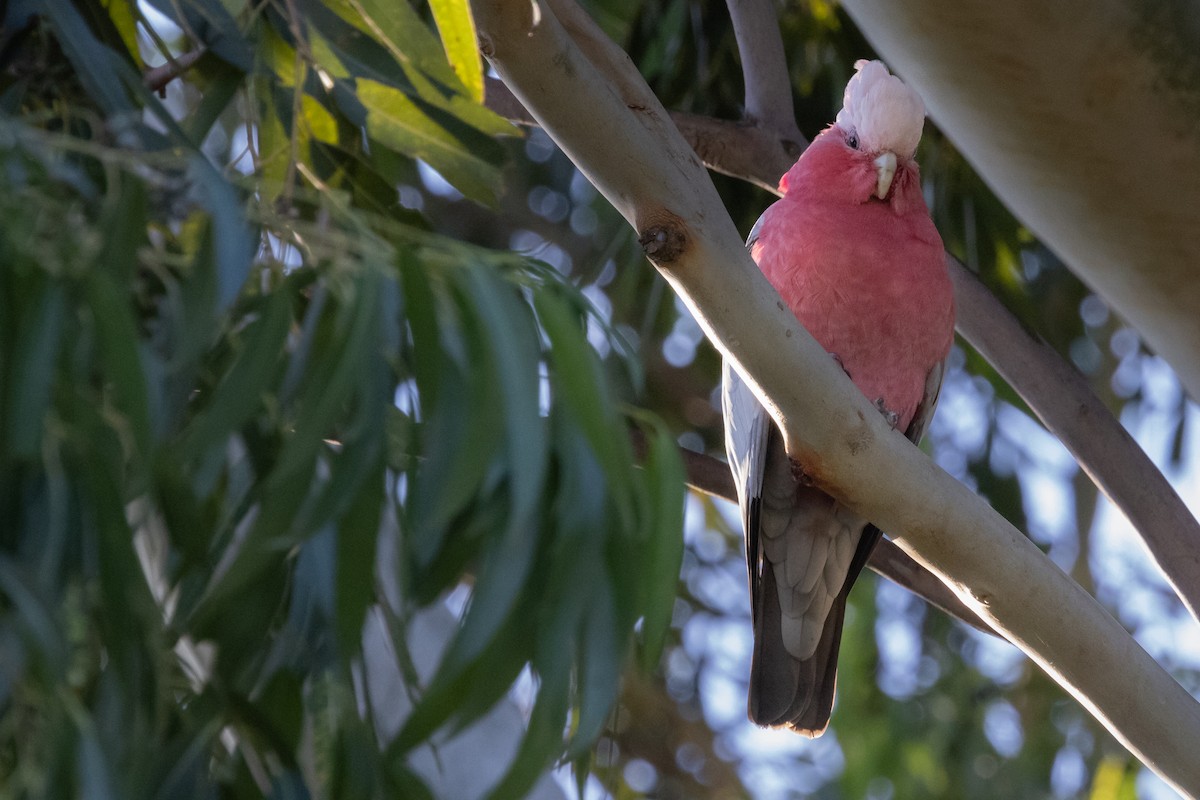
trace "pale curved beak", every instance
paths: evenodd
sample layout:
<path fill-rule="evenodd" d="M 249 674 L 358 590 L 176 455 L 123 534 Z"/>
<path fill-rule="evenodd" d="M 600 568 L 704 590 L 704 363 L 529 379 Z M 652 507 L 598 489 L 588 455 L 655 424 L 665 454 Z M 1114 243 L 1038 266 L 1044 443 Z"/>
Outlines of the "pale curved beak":
<path fill-rule="evenodd" d="M 873 163 L 877 171 L 877 180 L 875 196 L 881 200 L 885 199 L 893 181 L 897 166 L 897 158 L 893 152 L 884 152 L 875 159 Z"/>

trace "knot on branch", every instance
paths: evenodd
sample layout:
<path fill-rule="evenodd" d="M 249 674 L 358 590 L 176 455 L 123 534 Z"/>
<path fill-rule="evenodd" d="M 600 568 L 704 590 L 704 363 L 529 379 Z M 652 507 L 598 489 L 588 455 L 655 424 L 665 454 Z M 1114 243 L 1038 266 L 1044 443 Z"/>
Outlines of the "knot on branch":
<path fill-rule="evenodd" d="M 687 238 L 682 220 L 668 212 L 662 212 L 660 216 L 670 218 L 659 220 L 640 230 L 638 241 L 647 257 L 655 263 L 666 264 L 676 261 L 686 249 Z"/>

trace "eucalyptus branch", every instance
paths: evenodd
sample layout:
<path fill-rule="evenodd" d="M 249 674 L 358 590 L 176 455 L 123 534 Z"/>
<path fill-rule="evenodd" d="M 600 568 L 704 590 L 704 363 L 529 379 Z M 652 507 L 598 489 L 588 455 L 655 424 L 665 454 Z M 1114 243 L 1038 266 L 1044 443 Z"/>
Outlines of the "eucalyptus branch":
<path fill-rule="evenodd" d="M 955 287 L 958 332 L 995 367 L 1000 375 L 1014 388 L 1046 428 L 1063 443 L 1100 490 L 1118 507 L 1138 532 L 1152 558 L 1192 616 L 1200 621 L 1200 524 L 1156 466 L 1071 365 L 1006 309 L 957 258 L 947 253 L 947 265 Z M 777 180 L 795 160 L 781 134 L 757 126 L 671 111 L 671 119 L 708 168 L 777 193 Z M 494 107 L 533 120 L 506 88 L 497 94 L 508 102 Z"/>
<path fill-rule="evenodd" d="M 1068 449 L 1091 479 L 1133 524 L 1158 567 L 1194 618 L 1200 619 L 1200 524 L 1152 461 L 1086 383 L 1083 377 L 1042 339 L 1022 325 L 973 274 L 952 256 L 946 255 L 955 289 L 960 332 L 1020 395 L 1052 434 Z"/>
<path fill-rule="evenodd" d="M 938 468 L 882 418 L 797 321 L 753 263 L 702 165 L 647 87 L 633 85 L 627 69 L 618 71 L 618 90 L 577 47 L 547 5 L 520 0 L 474 0 L 473 7 L 485 56 L 535 119 L 636 230 L 646 254 L 688 305 L 709 337 L 744 376 L 779 426 L 789 454 L 803 464 L 816 485 L 892 534 L 899 545 L 944 580 L 966 604 L 1028 654 L 1148 765 L 1179 789 L 1200 792 L 1200 767 L 1191 744 L 1200 740 L 1200 706 L 1095 601 L 979 497 Z M 625 99 L 632 95 L 641 101 L 632 109 Z"/>
<path fill-rule="evenodd" d="M 792 140 L 776 132 L 749 122 L 734 122 L 672 110 L 669 115 L 679 131 L 708 169 L 752 183 L 765 190 L 775 192 L 779 178 L 791 165 L 802 151 L 804 139 L 798 132 Z M 488 76 L 485 83 L 485 103 L 492 110 L 517 125 L 531 126 L 538 124 L 502 81 Z"/>
<path fill-rule="evenodd" d="M 1014 388 L 1048 430 L 1062 442 L 1101 491 L 1122 511 L 1140 535 L 1149 553 L 1193 618 L 1200 621 L 1200 523 L 1148 456 L 1070 364 L 1003 306 L 957 258 L 947 253 L 947 265 L 955 287 L 958 332 L 995 367 L 1001 376 Z M 790 166 L 792 158 L 777 144 L 773 156 L 767 153 L 779 139 L 761 131 L 728 124 L 707 128 L 705 163 L 715 170 L 774 190 L 773 182 Z"/>
<path fill-rule="evenodd" d="M 1122 512 L 1140 534 L 1152 558 L 1194 618 L 1200 619 L 1200 524 L 1155 465 L 1069 363 L 1024 326 L 954 257 L 947 254 L 948 267 L 955 286 L 959 333 L 988 360 L 1017 391 L 1050 432 L 1066 446 L 1092 480 Z M 781 137 L 761 127 L 673 111 L 669 116 L 708 168 L 777 193 L 776 181 L 794 161 Z M 534 124 L 533 119 L 500 81 L 489 79 L 488 105 L 513 120 Z"/>
<path fill-rule="evenodd" d="M 795 141 L 803 141 L 796 124 L 791 85 L 784 49 L 773 0 L 726 0 L 734 31 L 743 71 L 746 115 L 751 121 L 773 130 Z"/>
<path fill-rule="evenodd" d="M 906 589 L 947 614 L 985 633 L 996 635 L 975 613 L 958 599 L 941 581 L 888 539 L 880 539 L 867 564 L 873 571 Z M 695 490 L 736 503 L 737 497 L 731 473 L 727 463 L 708 455 L 681 448 L 680 452 L 686 472 L 688 485 Z M 635 444 L 640 455 L 641 436 L 635 435 Z"/>

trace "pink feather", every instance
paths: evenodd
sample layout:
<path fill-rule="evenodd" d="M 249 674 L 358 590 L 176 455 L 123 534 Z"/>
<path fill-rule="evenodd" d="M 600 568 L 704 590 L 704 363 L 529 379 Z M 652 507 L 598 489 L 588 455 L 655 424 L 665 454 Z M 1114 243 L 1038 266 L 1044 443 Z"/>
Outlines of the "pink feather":
<path fill-rule="evenodd" d="M 912 158 L 900 159 L 886 202 L 873 197 L 877 173 L 872 163 L 874 155 L 848 146 L 846 132 L 835 124 L 820 134 L 780 183 L 786 196 L 766 210 L 752 254 L 763 272 L 807 330 L 828 351 L 837 355 L 857 387 L 873 402 L 882 397 L 887 408 L 899 414 L 898 428 L 904 431 L 922 397 L 925 379 L 932 365 L 946 357 L 953 339 L 954 307 L 952 289 L 944 263 L 943 246 L 921 196 L 919 170 Z"/>

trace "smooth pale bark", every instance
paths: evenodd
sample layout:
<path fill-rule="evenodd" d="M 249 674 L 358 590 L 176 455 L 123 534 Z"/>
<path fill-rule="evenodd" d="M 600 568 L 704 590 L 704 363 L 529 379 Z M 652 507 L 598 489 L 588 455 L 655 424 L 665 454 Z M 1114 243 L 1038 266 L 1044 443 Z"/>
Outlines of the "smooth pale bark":
<path fill-rule="evenodd" d="M 484 53 L 522 104 L 637 231 L 644 250 L 692 310 L 712 341 L 743 373 L 780 426 L 788 449 L 820 487 L 894 535 L 899 545 L 942 578 L 969 607 L 1033 658 L 1151 768 L 1182 791 L 1200 792 L 1200 760 L 1194 756 L 1200 737 L 1200 707 L 1096 602 L 982 500 L 938 468 L 900 434 L 892 430 L 794 318 L 752 262 L 701 163 L 623 54 L 589 38 L 586 57 L 545 5 L 524 0 L 476 0 L 472 3 Z"/>
<path fill-rule="evenodd" d="M 1196 4 L 1133 0 L 993 1 L 931 0 L 897 3 L 881 0 L 846 0 L 843 4 L 885 61 L 922 93 L 933 118 L 1009 208 L 1139 332 L 1153 349 L 1173 366 L 1192 398 L 1200 400 L 1200 81 L 1200 11 Z"/>
<path fill-rule="evenodd" d="M 779 31 L 774 0 L 727 0 L 728 7 L 741 61 L 744 81 L 745 113 L 750 120 L 781 133 L 796 141 L 802 141 L 803 137 L 796 126 L 790 79 L 782 40 Z"/>

